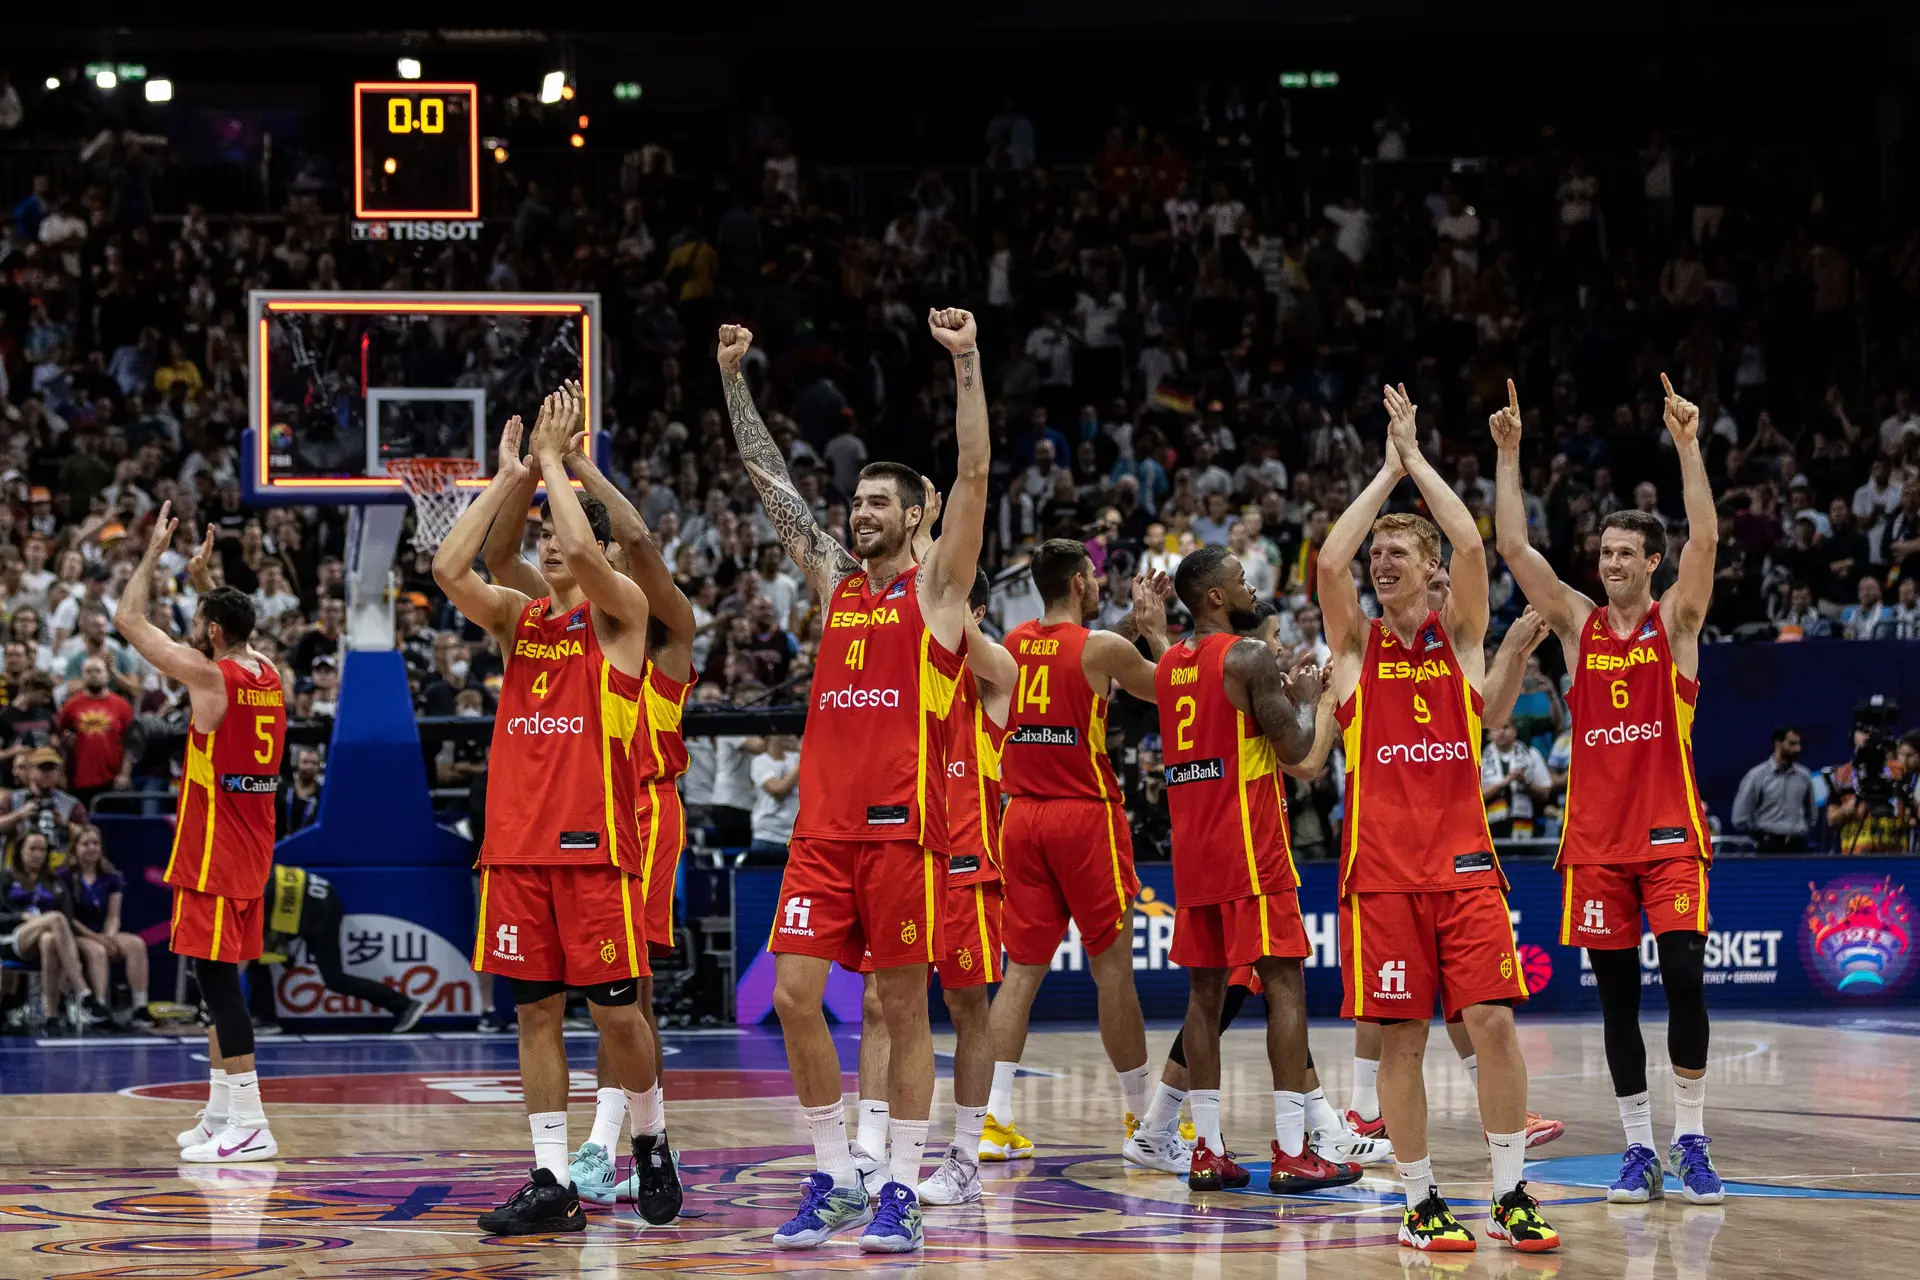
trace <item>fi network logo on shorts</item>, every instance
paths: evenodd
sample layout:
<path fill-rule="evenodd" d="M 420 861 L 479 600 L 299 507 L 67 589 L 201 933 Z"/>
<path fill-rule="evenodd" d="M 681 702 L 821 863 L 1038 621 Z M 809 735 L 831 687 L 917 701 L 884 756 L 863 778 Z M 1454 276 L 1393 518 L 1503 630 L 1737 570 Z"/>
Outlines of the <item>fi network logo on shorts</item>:
<path fill-rule="evenodd" d="M 1378 988 L 1374 998 L 1403 1000 L 1412 998 L 1406 990 L 1406 961 L 1388 961 L 1383 964 L 1377 974 Z"/>
<path fill-rule="evenodd" d="M 788 899 L 785 905 L 783 922 L 780 928 L 781 933 L 803 936 L 814 936 L 810 926 L 811 898 L 795 896 Z"/>
<path fill-rule="evenodd" d="M 508 925 L 502 924 L 496 929 L 495 938 L 496 944 L 493 952 L 494 958 L 519 962 L 525 958 L 518 951 L 518 930 L 516 925 Z"/>

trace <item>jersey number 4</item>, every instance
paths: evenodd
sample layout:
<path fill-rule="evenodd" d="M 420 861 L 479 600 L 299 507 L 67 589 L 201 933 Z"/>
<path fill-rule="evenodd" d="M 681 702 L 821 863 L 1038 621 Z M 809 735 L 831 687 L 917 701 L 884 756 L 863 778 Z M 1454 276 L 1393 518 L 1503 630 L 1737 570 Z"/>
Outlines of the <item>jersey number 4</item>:
<path fill-rule="evenodd" d="M 536 697 L 545 698 L 549 690 L 549 672 L 544 670 L 538 673 L 531 686 L 531 691 Z"/>
<path fill-rule="evenodd" d="M 1018 695 L 1018 710 L 1023 712 L 1031 708 L 1043 715 L 1047 713 L 1050 702 L 1049 686 L 1050 668 L 1043 665 L 1020 668 Z"/>

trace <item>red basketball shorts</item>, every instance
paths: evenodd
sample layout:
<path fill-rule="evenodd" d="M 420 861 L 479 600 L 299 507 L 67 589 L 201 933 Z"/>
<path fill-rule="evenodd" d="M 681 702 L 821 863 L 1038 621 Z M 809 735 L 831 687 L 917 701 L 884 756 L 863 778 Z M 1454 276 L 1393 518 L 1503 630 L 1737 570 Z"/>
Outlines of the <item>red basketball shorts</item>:
<path fill-rule="evenodd" d="M 1528 998 L 1504 893 L 1490 885 L 1453 891 L 1358 893 L 1343 900 L 1340 914 L 1344 1017 L 1368 1021 L 1429 1020 L 1437 997 L 1449 1022 L 1469 1005 L 1491 1002 L 1518 1003 Z"/>
<path fill-rule="evenodd" d="M 644 801 L 635 815 L 643 852 L 638 871 L 644 883 L 644 927 L 646 943 L 654 953 L 671 952 L 676 944 L 674 908 L 678 864 L 686 843 L 684 808 L 677 790 L 669 780 L 653 785 L 651 803 Z"/>
<path fill-rule="evenodd" d="M 1077 925 L 1086 955 L 1097 955 L 1130 933 L 1133 900 L 1139 889 L 1127 819 L 1121 806 L 1102 801 L 1015 796 L 1009 802 L 1003 815 L 1002 848 L 1007 954 L 1014 963 L 1049 965 L 1071 922 Z"/>
<path fill-rule="evenodd" d="M 1003 977 L 1002 944 L 1003 893 L 1000 881 L 992 880 L 947 889 L 944 919 L 943 955 L 938 964 L 939 980 L 945 990 L 980 986 L 1000 981 Z"/>
<path fill-rule="evenodd" d="M 1642 911 L 1655 934 L 1677 931 L 1707 932 L 1708 923 L 1707 900 L 1707 864 L 1693 855 L 1620 865 L 1582 864 L 1563 867 L 1563 921 L 1560 943 L 1594 949 L 1622 949 L 1637 946 L 1642 936 Z"/>
<path fill-rule="evenodd" d="M 216 961 L 242 963 L 258 959 L 263 952 L 263 898 L 236 899 L 175 886 L 169 946 L 174 955 Z"/>
<path fill-rule="evenodd" d="M 499 865 L 483 867 L 479 918 L 471 966 L 477 971 L 532 982 L 564 982 L 567 986 L 584 987 L 651 975 L 643 931 L 643 882 L 611 865 L 589 865 Z"/>
<path fill-rule="evenodd" d="M 849 970 L 860 971 L 863 954 L 871 953 L 871 969 L 939 962 L 947 873 L 947 856 L 906 841 L 871 841 L 801 838 L 792 840 L 768 949 L 776 954 L 800 954 L 836 961 Z"/>
<path fill-rule="evenodd" d="M 1311 953 L 1295 889 L 1278 893 L 1248 897 L 1192 907 L 1176 906 L 1174 933 L 1169 958 L 1183 968 L 1233 969 L 1249 965 L 1263 957 L 1303 958 Z"/>

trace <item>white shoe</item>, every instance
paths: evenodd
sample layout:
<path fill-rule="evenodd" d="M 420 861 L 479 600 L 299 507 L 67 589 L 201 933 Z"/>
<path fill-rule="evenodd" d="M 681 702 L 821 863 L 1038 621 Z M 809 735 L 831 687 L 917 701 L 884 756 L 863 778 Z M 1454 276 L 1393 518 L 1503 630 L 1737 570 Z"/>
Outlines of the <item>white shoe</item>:
<path fill-rule="evenodd" d="M 1368 1138 L 1344 1128 L 1334 1130 L 1316 1130 L 1310 1138 L 1313 1151 L 1331 1163 L 1374 1164 L 1394 1160 L 1394 1154 L 1391 1142 L 1385 1138 Z"/>
<path fill-rule="evenodd" d="M 961 1159 L 950 1146 L 944 1159 L 937 1169 L 918 1186 L 917 1197 L 924 1205 L 943 1206 L 962 1204 L 982 1199 L 984 1194 L 979 1178 L 977 1164 Z"/>
<path fill-rule="evenodd" d="M 204 1108 L 193 1126 L 176 1134 L 177 1145 L 182 1149 L 205 1143 L 227 1124 L 227 1117 L 211 1117 L 211 1123 Z"/>
<path fill-rule="evenodd" d="M 868 1152 L 859 1142 L 850 1140 L 849 1147 L 856 1168 L 869 1199 L 878 1198 L 881 1189 L 890 1179 L 889 1167 L 883 1160 Z"/>
<path fill-rule="evenodd" d="M 222 1129 L 204 1142 L 186 1148 L 179 1154 L 182 1160 L 192 1163 L 210 1164 L 250 1162 L 271 1159 L 277 1155 L 277 1143 L 263 1120 L 256 1127 L 249 1125 L 236 1125 L 230 1120 Z"/>
<path fill-rule="evenodd" d="M 1124 1141 L 1121 1153 L 1127 1162 L 1147 1169 L 1185 1176 L 1191 1169 L 1192 1147 L 1181 1139 L 1176 1132 L 1149 1133 L 1142 1128 Z"/>

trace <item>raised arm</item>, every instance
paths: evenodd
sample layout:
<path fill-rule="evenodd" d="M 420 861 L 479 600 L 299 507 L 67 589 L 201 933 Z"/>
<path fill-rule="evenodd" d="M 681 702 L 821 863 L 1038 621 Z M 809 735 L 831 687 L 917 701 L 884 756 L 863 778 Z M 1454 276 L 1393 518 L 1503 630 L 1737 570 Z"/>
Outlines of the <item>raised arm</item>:
<path fill-rule="evenodd" d="M 968 644 L 965 663 L 982 687 L 983 697 L 991 697 L 993 693 L 1004 693 L 1012 690 L 1018 682 L 1019 668 L 1017 662 L 1003 645 L 989 637 L 981 630 L 977 621 L 970 621 L 967 626 Z"/>
<path fill-rule="evenodd" d="M 955 430 L 957 449 L 957 477 L 946 499 L 946 518 L 926 560 L 925 583 L 927 594 L 933 603 L 965 599 L 973 587 L 984 530 L 989 476 L 989 428 L 983 378 L 979 366 L 974 316 L 963 309 L 930 310 L 927 322 L 934 339 L 952 354 L 957 387 Z"/>
<path fill-rule="evenodd" d="M 723 325 L 719 328 L 717 359 L 734 436 L 746 470 L 785 549 L 813 585 L 817 597 L 825 599 L 843 578 L 859 570 L 852 554 L 817 525 L 808 506 L 792 483 L 783 456 L 756 408 L 740 364 L 752 341 L 752 333 L 743 326 Z"/>
<path fill-rule="evenodd" d="M 1229 699 L 1239 704 L 1238 692 L 1263 733 L 1272 741 L 1281 765 L 1295 765 L 1307 758 L 1314 746 L 1317 707 L 1326 684 L 1327 671 L 1307 657 L 1290 673 L 1283 673 L 1270 649 L 1256 640 L 1243 639 L 1230 646 L 1222 665 Z"/>
<path fill-rule="evenodd" d="M 532 599 L 547 595 L 545 583 L 522 553 L 526 523 L 525 517 L 540 480 L 521 455 L 523 425 L 517 416 L 508 419 L 500 436 L 495 482 L 508 486 L 501 511 L 488 528 L 482 552 L 485 567 L 496 584 L 514 589 Z"/>
<path fill-rule="evenodd" d="M 458 518 L 434 554 L 432 569 L 436 583 L 463 616 L 501 639 L 504 647 L 511 647 L 511 630 L 530 597 L 511 587 L 486 582 L 474 569 L 474 560 L 479 556 L 489 528 L 506 508 L 515 481 L 497 470 L 488 486 Z M 550 411 L 543 403 L 542 416 Z"/>
<path fill-rule="evenodd" d="M 1689 533 L 1680 557 L 1677 580 L 1665 595 L 1673 621 L 1671 639 L 1689 646 L 1695 644 L 1711 603 L 1718 534 L 1718 517 L 1698 436 L 1700 421 L 1698 408 L 1675 393 L 1665 372 L 1660 376 L 1665 394 L 1665 421 L 1678 453 Z"/>
<path fill-rule="evenodd" d="M 216 526 L 208 523 L 202 544 L 190 558 L 187 565 L 188 578 L 195 592 L 202 595 L 215 589 L 215 584 L 209 566 L 217 534 Z"/>
<path fill-rule="evenodd" d="M 572 488 L 564 459 L 582 416 L 582 401 L 571 387 L 563 387 L 548 397 L 549 403 L 557 402 L 551 412 L 544 406 L 532 440 L 535 459 L 548 490 L 548 508 L 554 527 L 554 537 L 564 561 L 592 605 L 631 628 L 644 629 L 649 615 L 648 597 L 636 582 L 615 570 L 595 536 L 579 498 Z"/>
<path fill-rule="evenodd" d="M 1561 582 L 1548 560 L 1531 544 L 1528 535 L 1521 470 L 1522 420 L 1514 382 L 1508 379 L 1509 404 L 1489 417 L 1489 428 L 1497 447 L 1495 516 L 1496 546 L 1531 608 L 1538 611 L 1553 630 L 1573 635 L 1591 613 L 1594 605 L 1579 591 Z"/>
<path fill-rule="evenodd" d="M 1368 620 L 1360 606 L 1358 592 L 1352 578 L 1351 565 L 1367 538 L 1376 516 L 1405 472 L 1397 452 L 1389 444 L 1380 470 L 1331 527 L 1317 555 L 1316 574 L 1325 632 L 1330 648 L 1338 652 L 1360 653 L 1364 647 Z"/>
<path fill-rule="evenodd" d="M 1336 701 L 1330 679 L 1316 704 L 1313 743 L 1306 757 L 1293 764 L 1281 764 L 1283 773 L 1310 781 L 1316 780 L 1325 770 L 1332 746 L 1340 735 L 1336 717 Z"/>
<path fill-rule="evenodd" d="M 177 641 L 152 623 L 148 614 L 151 586 L 159 560 L 170 545 L 177 523 L 171 516 L 171 502 L 164 502 L 154 522 L 147 548 L 119 600 L 114 621 L 119 634 L 157 671 L 187 686 L 198 713 L 203 699 L 224 699 L 224 679 L 216 663 L 198 648 Z"/>
<path fill-rule="evenodd" d="M 1416 419 L 1417 407 L 1409 399 L 1403 386 L 1384 388 L 1389 417 L 1389 448 L 1396 450 L 1443 535 L 1452 544 L 1453 556 L 1450 565 L 1452 588 L 1447 600 L 1444 622 L 1453 645 L 1469 675 L 1482 664 L 1478 657 L 1489 617 L 1487 564 L 1479 530 L 1465 503 L 1420 451 Z"/>
<path fill-rule="evenodd" d="M 1144 571 L 1133 580 L 1131 586 L 1132 609 L 1116 630 L 1118 634 L 1128 638 L 1138 637 L 1146 641 L 1151 655 L 1155 662 L 1164 655 L 1169 646 L 1166 611 L 1166 602 L 1174 592 L 1172 578 L 1162 571 Z"/>
<path fill-rule="evenodd" d="M 1483 687 L 1483 722 L 1487 728 L 1501 727 L 1508 723 L 1521 686 L 1528 658 L 1551 630 L 1545 618 L 1536 608 L 1530 606 L 1509 628 L 1486 675 Z"/>
<path fill-rule="evenodd" d="M 1093 631 L 1088 634 L 1083 651 L 1082 668 L 1097 695 L 1104 695 L 1114 681 L 1133 696 L 1149 703 L 1156 701 L 1154 682 L 1155 664 L 1142 657 L 1131 641 L 1112 631 Z"/>

